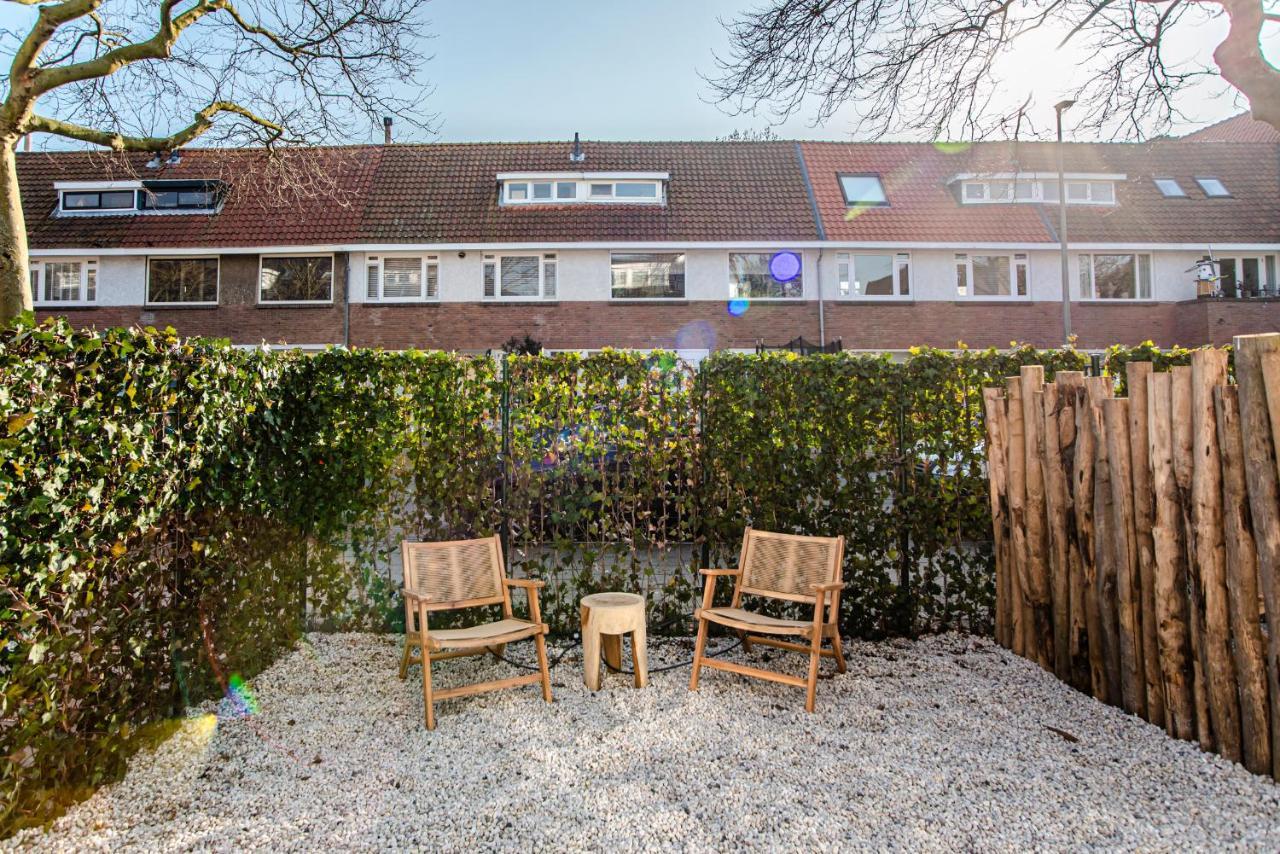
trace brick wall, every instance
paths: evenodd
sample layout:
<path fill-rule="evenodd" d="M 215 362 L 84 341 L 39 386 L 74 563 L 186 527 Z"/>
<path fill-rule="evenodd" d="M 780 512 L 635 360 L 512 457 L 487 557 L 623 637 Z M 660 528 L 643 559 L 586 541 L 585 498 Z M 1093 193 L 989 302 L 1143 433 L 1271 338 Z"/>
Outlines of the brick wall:
<path fill-rule="evenodd" d="M 499 347 L 509 339 L 528 335 L 552 349 L 639 348 L 751 348 L 759 338 L 778 345 L 798 336 L 819 340 L 817 303 L 753 303 L 738 317 L 722 302 L 699 301 L 639 304 L 564 301 L 553 303 L 425 303 L 388 305 L 354 304 L 350 305 L 350 343 L 398 350 L 403 348 L 479 350 Z M 1061 308 L 1055 303 L 921 301 L 912 303 L 827 303 L 825 314 L 827 339 L 841 338 L 846 349 L 901 350 L 917 344 L 953 348 L 959 340 L 974 348 L 1008 346 L 1013 340 L 1050 348 L 1061 343 Z M 257 260 L 238 256 L 224 262 L 222 306 L 217 309 L 144 309 L 136 306 L 67 311 L 76 323 L 100 328 L 115 325 L 172 325 L 183 334 L 228 337 L 236 343 L 338 344 L 344 341 L 343 305 L 316 307 L 266 307 L 255 305 Z M 1116 343 L 1133 345 L 1149 338 L 1162 346 L 1228 343 L 1234 334 L 1280 331 L 1280 300 L 1239 302 L 1202 300 L 1181 303 L 1073 304 L 1073 324 L 1081 347 L 1093 349 Z M 340 258 L 336 270 L 340 297 L 344 290 L 345 261 Z"/>

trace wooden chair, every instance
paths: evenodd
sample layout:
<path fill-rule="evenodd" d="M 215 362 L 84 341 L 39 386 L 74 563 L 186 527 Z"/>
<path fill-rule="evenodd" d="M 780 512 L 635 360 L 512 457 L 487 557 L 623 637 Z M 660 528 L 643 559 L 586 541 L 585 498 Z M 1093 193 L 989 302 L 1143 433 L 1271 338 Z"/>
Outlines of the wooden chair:
<path fill-rule="evenodd" d="M 435 729 L 434 701 L 541 682 L 543 699 L 552 702 L 545 639 L 548 628 L 541 620 L 538 590 L 545 585 L 540 580 L 506 578 L 500 538 L 496 535 L 485 539 L 431 543 L 402 542 L 406 627 L 406 639 L 399 672 L 400 679 L 405 679 L 416 648 L 422 667 L 426 728 Z M 540 673 L 461 686 L 439 691 L 433 689 L 431 664 L 444 659 L 489 653 L 499 658 L 507 643 L 531 637 L 535 641 Z M 429 629 L 428 614 L 433 611 L 462 609 L 497 604 L 502 605 L 503 619 L 461 629 Z M 510 588 L 523 587 L 529 598 L 530 621 L 513 617 Z"/>
<path fill-rule="evenodd" d="M 813 713 L 820 656 L 834 658 L 839 672 L 846 672 L 838 626 L 840 594 L 844 586 L 842 579 L 844 536 L 829 538 L 779 534 L 746 528 L 738 569 L 701 569 L 706 579 L 702 604 L 694 613 L 698 628 L 689 690 L 698 689 L 700 670 L 703 666 L 806 688 L 806 710 Z M 753 643 L 810 654 L 807 679 L 703 656 L 709 623 L 727 626 L 741 634 L 747 652 Z M 742 607 L 743 594 L 809 604 L 814 607 L 812 620 L 789 620 L 774 618 Z M 713 607 L 716 579 L 722 576 L 735 578 L 731 607 Z M 804 643 L 776 639 L 777 635 L 803 638 Z M 831 649 L 822 648 L 823 639 L 830 640 Z"/>

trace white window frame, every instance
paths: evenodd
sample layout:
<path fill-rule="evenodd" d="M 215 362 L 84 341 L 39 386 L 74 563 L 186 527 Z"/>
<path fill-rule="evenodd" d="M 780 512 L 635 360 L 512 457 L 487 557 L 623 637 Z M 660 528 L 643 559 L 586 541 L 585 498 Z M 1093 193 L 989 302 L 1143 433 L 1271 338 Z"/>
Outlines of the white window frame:
<path fill-rule="evenodd" d="M 439 255 L 407 252 L 392 252 L 388 253 L 366 254 L 365 259 L 364 297 L 366 301 L 391 304 L 400 303 L 437 302 L 440 298 L 440 274 Z M 387 259 L 403 259 L 414 258 L 419 260 L 420 293 L 416 296 L 404 297 L 389 297 L 385 295 L 385 263 Z M 377 267 L 377 294 L 371 297 L 368 292 L 368 272 L 371 267 Z M 433 296 L 428 293 L 428 272 L 431 267 L 435 267 L 436 283 L 436 294 Z"/>
<path fill-rule="evenodd" d="M 1258 265 L 1259 277 L 1259 284 L 1264 293 L 1275 289 L 1275 284 L 1269 275 L 1269 271 L 1275 267 L 1275 255 L 1261 254 L 1243 254 L 1233 253 L 1228 255 L 1219 256 L 1215 259 L 1219 262 L 1218 272 L 1221 276 L 1221 261 L 1234 261 L 1236 272 L 1236 287 L 1238 292 L 1242 284 L 1244 261 L 1256 261 Z"/>
<path fill-rule="evenodd" d="M 1060 200 L 1050 197 L 1044 188 L 1051 185 L 1056 194 L 1057 184 L 1056 178 L 1028 177 L 1014 178 L 966 179 L 961 182 L 960 202 L 964 205 L 991 204 L 1058 204 Z M 1114 206 L 1118 203 L 1117 178 L 1090 178 L 1068 177 L 1064 182 L 1070 205 Z M 1094 185 L 1105 185 L 1111 188 L 1111 199 L 1094 199 Z M 1069 187 L 1074 186 L 1086 186 L 1086 196 L 1082 199 L 1071 199 Z M 1030 195 L 1023 198 L 1017 196 L 1018 186 L 1029 186 L 1031 190 Z M 1003 195 L 997 198 L 993 191 L 994 187 L 1002 188 Z M 971 189 L 975 191 L 976 195 L 970 196 Z"/>
<path fill-rule="evenodd" d="M 37 285 L 36 292 L 33 296 L 33 306 L 51 308 L 93 306 L 98 305 L 98 291 L 101 287 L 99 258 L 80 255 L 79 257 L 45 257 L 32 259 L 31 267 L 36 269 L 37 277 Z M 78 298 L 74 300 L 48 300 L 44 298 L 47 269 L 49 263 L 80 263 Z M 87 299 L 89 274 L 92 268 L 95 286 L 93 299 Z M 28 277 L 28 288 L 30 285 L 30 277 Z"/>
<path fill-rule="evenodd" d="M 915 286 L 913 278 L 911 253 L 905 252 L 866 250 L 851 250 L 836 253 L 836 277 L 837 281 L 836 300 L 845 301 L 906 300 L 914 298 Z M 891 258 L 893 294 L 852 294 L 853 277 L 856 272 L 855 257 L 860 256 L 886 256 Z M 903 266 L 906 270 L 908 293 L 902 293 L 900 287 L 901 281 L 900 276 Z"/>
<path fill-rule="evenodd" d="M 658 301 L 683 301 L 688 299 L 688 270 L 689 253 L 682 250 L 672 250 L 670 251 L 654 251 L 610 252 L 610 270 L 608 287 L 611 301 L 615 301 L 623 304 L 631 304 Z M 683 257 L 684 294 L 678 296 L 622 297 L 614 295 L 613 272 L 614 257 L 619 254 L 626 255 L 679 255 Z"/>
<path fill-rule="evenodd" d="M 499 206 L 606 204 L 631 205 L 665 205 L 667 201 L 667 183 L 669 176 L 665 173 L 576 173 L 566 174 L 544 173 L 504 173 L 497 176 L 500 188 L 499 195 Z M 642 185 L 654 187 L 654 196 L 618 196 L 618 186 Z M 534 198 L 534 184 L 550 184 L 550 195 L 546 198 Z M 573 197 L 560 196 L 561 185 L 574 185 Z M 593 185 L 608 186 L 608 194 L 592 195 L 591 189 Z M 512 194 L 515 187 L 524 187 L 524 198 L 515 198 Z"/>
<path fill-rule="evenodd" d="M 802 301 L 806 298 L 805 285 L 805 270 L 806 259 L 803 250 L 786 248 L 779 248 L 767 250 L 752 249 L 732 250 L 725 254 L 726 272 L 726 283 L 730 301 L 745 300 L 751 302 L 766 302 L 789 303 Z M 759 255 L 772 256 L 782 252 L 790 252 L 798 256 L 801 261 L 801 269 L 798 277 L 800 281 L 800 292 L 793 296 L 755 297 L 744 297 L 734 294 L 735 283 L 732 278 L 733 265 L 730 258 L 734 255 Z"/>
<path fill-rule="evenodd" d="M 1223 180 L 1214 175 L 1199 175 L 1192 177 L 1203 194 L 1208 199 L 1228 199 L 1234 196 Z M 1221 193 L 1211 193 L 1209 189 L 1205 186 L 1205 182 L 1214 182 L 1224 191 Z"/>
<path fill-rule="evenodd" d="M 483 301 L 496 302 L 532 302 L 553 301 L 559 299 L 560 276 L 558 252 L 529 251 L 511 251 L 482 254 L 481 292 Z M 535 257 L 539 260 L 538 271 L 538 294 L 534 296 L 506 296 L 502 294 L 502 282 L 501 277 L 502 259 L 508 257 Z M 494 267 L 494 294 L 490 296 L 483 293 L 485 268 L 490 265 Z M 556 291 L 549 295 L 546 291 L 547 269 L 548 264 L 554 265 L 556 274 Z"/>
<path fill-rule="evenodd" d="M 955 252 L 952 267 L 953 284 L 956 301 L 999 301 L 1022 302 L 1031 300 L 1032 285 L 1029 253 L 990 251 Z M 975 256 L 1007 258 L 1009 263 L 1011 293 L 1007 295 L 978 295 L 974 293 L 973 260 Z M 959 293 L 958 269 L 962 255 L 964 259 L 967 293 L 963 294 Z M 1025 273 L 1026 283 L 1026 294 L 1017 294 L 1019 268 Z"/>
<path fill-rule="evenodd" d="M 148 306 L 163 307 L 203 307 L 216 306 L 220 305 L 221 264 L 219 255 L 163 255 L 159 256 L 148 256 L 146 260 L 145 299 L 144 304 Z M 185 302 L 176 302 L 171 301 L 161 302 L 151 300 L 151 265 L 153 261 L 170 261 L 172 260 L 215 260 L 217 264 L 217 271 L 215 287 L 215 296 L 213 301 Z"/>
<path fill-rule="evenodd" d="M 337 283 L 336 279 L 337 271 L 335 253 L 271 253 L 259 256 L 257 299 L 257 304 L 267 306 L 333 305 L 335 300 Z M 331 278 L 330 297 L 326 300 L 264 300 L 262 276 L 265 261 L 274 258 L 326 258 L 330 259 Z"/>
<path fill-rule="evenodd" d="M 1082 258 L 1088 257 L 1089 292 L 1079 294 L 1080 301 L 1106 304 L 1119 303 L 1151 302 L 1157 299 L 1153 256 L 1150 252 L 1127 251 L 1076 252 L 1076 264 L 1080 264 Z M 1135 268 L 1135 295 L 1131 297 L 1096 297 L 1096 265 L 1094 259 L 1099 256 L 1112 256 L 1114 255 L 1128 255 L 1133 257 Z M 1142 271 L 1141 257 L 1147 257 L 1148 295 L 1141 295 L 1142 285 L 1141 277 Z M 1077 270 L 1077 287 L 1083 278 L 1084 270 Z"/>
<path fill-rule="evenodd" d="M 1177 178 L 1169 176 L 1157 176 L 1152 179 L 1154 185 L 1162 198 L 1171 199 L 1186 199 L 1190 197 Z M 1160 182 L 1169 182 L 1177 189 L 1177 193 L 1172 194 L 1165 192 L 1165 188 L 1161 187 Z"/>

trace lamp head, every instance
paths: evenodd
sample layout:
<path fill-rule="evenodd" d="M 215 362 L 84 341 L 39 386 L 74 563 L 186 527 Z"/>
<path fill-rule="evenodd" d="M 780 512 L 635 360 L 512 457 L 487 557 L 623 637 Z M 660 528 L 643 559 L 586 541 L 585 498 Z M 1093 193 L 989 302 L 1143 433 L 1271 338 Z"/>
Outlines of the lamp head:
<path fill-rule="evenodd" d="M 1055 112 L 1061 113 L 1075 105 L 1076 101 L 1068 99 L 1061 101 L 1054 105 Z"/>

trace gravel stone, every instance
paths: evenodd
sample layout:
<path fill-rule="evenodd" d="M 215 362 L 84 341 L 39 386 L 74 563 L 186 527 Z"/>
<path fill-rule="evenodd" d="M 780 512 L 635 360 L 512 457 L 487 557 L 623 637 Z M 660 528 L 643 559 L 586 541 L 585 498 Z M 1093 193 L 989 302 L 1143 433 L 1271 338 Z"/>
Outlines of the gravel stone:
<path fill-rule="evenodd" d="M 398 681 L 399 636 L 315 634 L 251 683 L 257 712 L 226 700 L 194 709 L 175 736 L 133 759 L 127 776 L 70 810 L 48 830 L 27 830 L 0 844 L 0 851 L 462 850 L 833 850 L 857 847 L 881 850 L 1280 850 L 1280 787 L 1120 711 L 1091 700 L 986 639 L 950 634 L 906 642 L 848 644 L 849 673 L 839 676 L 825 660 L 816 716 L 804 714 L 801 690 L 706 670 L 699 693 L 687 691 L 688 667 L 652 673 L 648 689 L 632 689 L 627 674 L 606 674 L 603 691 L 593 695 L 582 684 L 579 650 L 570 649 L 552 673 L 556 702 L 547 707 L 533 687 L 438 703 L 438 730 L 424 730 L 419 670 Z M 437 685 L 512 675 L 513 666 L 486 657 L 443 662 L 436 668 Z M 749 655 L 735 647 L 725 657 L 804 673 L 804 657 L 760 648 Z M 651 670 L 689 660 L 691 641 L 650 639 Z M 511 660 L 532 663 L 532 644 L 509 646 Z"/>

